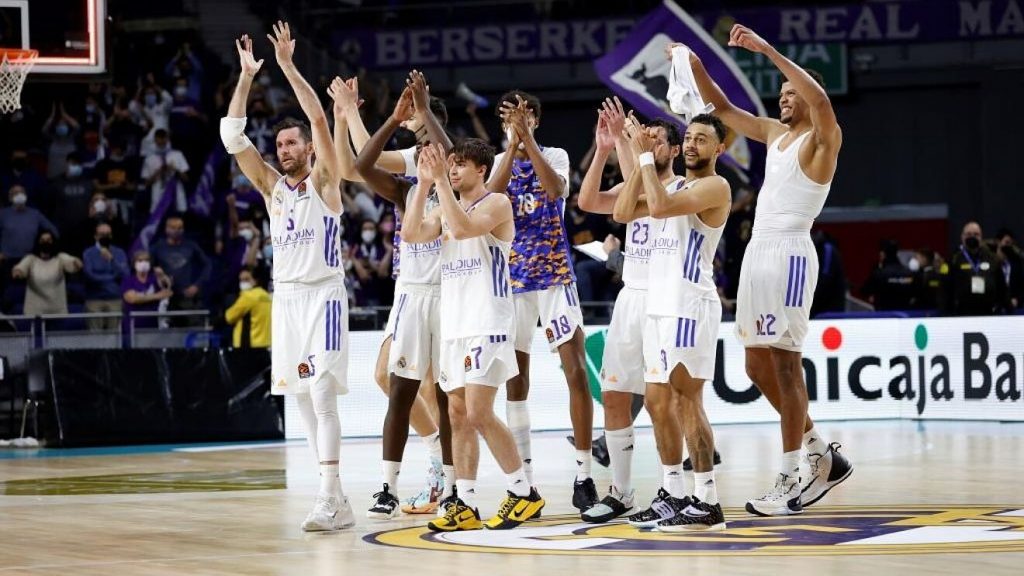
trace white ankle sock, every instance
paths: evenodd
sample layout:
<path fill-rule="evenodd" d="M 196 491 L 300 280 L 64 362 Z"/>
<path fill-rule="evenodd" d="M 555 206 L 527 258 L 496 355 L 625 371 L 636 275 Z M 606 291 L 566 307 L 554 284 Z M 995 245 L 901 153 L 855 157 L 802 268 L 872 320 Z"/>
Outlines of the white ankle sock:
<path fill-rule="evenodd" d="M 526 475 L 531 486 L 533 485 L 532 463 L 530 429 L 530 419 L 527 401 L 506 401 L 506 417 L 508 426 L 516 444 L 519 455 L 523 462 Z"/>
<path fill-rule="evenodd" d="M 663 486 L 669 493 L 672 497 L 681 499 L 687 496 L 683 476 L 683 466 L 681 463 L 676 465 L 663 465 Z"/>
<path fill-rule="evenodd" d="M 517 496 L 529 496 L 531 492 L 531 487 L 523 467 L 520 467 L 518 470 L 506 475 L 507 479 L 508 490 Z"/>
<path fill-rule="evenodd" d="M 444 485 L 441 497 L 443 499 L 451 496 L 454 490 L 456 481 L 455 472 L 455 467 L 452 465 L 443 465 Z"/>
<path fill-rule="evenodd" d="M 388 461 L 384 460 L 382 464 L 384 482 L 388 484 L 389 492 L 396 497 L 398 496 L 398 483 L 401 466 L 401 462 Z"/>
<path fill-rule="evenodd" d="M 592 459 L 590 451 L 582 450 L 576 450 L 577 473 L 576 477 L 576 481 L 579 482 L 583 481 L 591 477 L 591 465 Z"/>
<path fill-rule="evenodd" d="M 799 479 L 799 464 L 801 452 L 800 449 L 788 452 L 785 452 L 782 456 L 782 467 L 781 472 L 791 478 L 795 479 Z"/>
<path fill-rule="evenodd" d="M 815 428 L 813 428 L 804 433 L 802 442 L 808 453 L 819 454 L 823 455 L 827 452 L 828 446 L 823 440 L 817 432 Z"/>
<path fill-rule="evenodd" d="M 631 489 L 631 470 L 634 442 L 634 436 L 633 425 L 620 430 L 606 430 L 606 437 L 610 460 L 610 466 L 612 474 L 612 484 L 623 494 L 628 494 Z"/>
<path fill-rule="evenodd" d="M 695 490 L 695 496 L 700 500 L 709 504 L 714 505 L 719 503 L 714 477 L 714 470 L 707 472 L 694 472 Z"/>
<path fill-rule="evenodd" d="M 458 479 L 456 482 L 459 497 L 465 504 L 471 508 L 476 508 L 477 495 L 475 490 L 476 480 Z"/>
<path fill-rule="evenodd" d="M 343 491 L 340 483 L 339 468 L 339 464 L 320 464 L 320 485 L 319 490 L 320 494 L 339 498 L 343 497 Z"/>

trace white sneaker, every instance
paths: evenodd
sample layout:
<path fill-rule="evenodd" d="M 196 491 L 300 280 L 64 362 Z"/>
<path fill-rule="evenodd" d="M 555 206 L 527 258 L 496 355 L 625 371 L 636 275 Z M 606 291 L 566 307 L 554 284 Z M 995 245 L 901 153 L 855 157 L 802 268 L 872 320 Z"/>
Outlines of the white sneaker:
<path fill-rule="evenodd" d="M 313 509 L 302 524 L 301 529 L 307 532 L 341 530 L 355 525 L 355 518 L 347 497 L 337 498 L 332 496 L 318 495 Z"/>
<path fill-rule="evenodd" d="M 609 494 L 603 499 L 586 510 L 582 512 L 581 517 L 585 522 L 592 523 L 604 523 L 623 515 L 633 511 L 635 504 L 635 490 L 630 490 L 628 494 L 623 494 L 613 484 L 609 489 Z"/>
<path fill-rule="evenodd" d="M 801 501 L 803 506 L 809 506 L 819 501 L 834 487 L 847 479 L 852 473 L 853 467 L 849 460 L 839 453 L 840 444 L 832 442 L 824 454 L 808 454 L 807 459 L 810 472 L 806 480 L 801 481 Z"/>
<path fill-rule="evenodd" d="M 746 505 L 746 510 L 753 514 L 761 516 L 779 516 L 799 514 L 803 511 L 801 500 L 801 491 L 799 479 L 780 473 L 773 488 L 757 499 L 748 501 Z"/>

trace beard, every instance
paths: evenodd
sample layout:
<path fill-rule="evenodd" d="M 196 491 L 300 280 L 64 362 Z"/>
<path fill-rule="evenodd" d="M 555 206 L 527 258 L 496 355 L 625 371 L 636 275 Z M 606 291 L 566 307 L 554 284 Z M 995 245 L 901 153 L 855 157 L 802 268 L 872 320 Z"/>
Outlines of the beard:
<path fill-rule="evenodd" d="M 686 159 L 685 165 L 688 170 L 701 170 L 705 168 L 710 164 L 711 160 L 710 158 L 699 158 L 692 161 Z"/>
<path fill-rule="evenodd" d="M 780 114 L 780 122 L 785 125 L 789 125 L 792 121 L 793 117 L 792 111 L 788 116 L 784 116 Z"/>

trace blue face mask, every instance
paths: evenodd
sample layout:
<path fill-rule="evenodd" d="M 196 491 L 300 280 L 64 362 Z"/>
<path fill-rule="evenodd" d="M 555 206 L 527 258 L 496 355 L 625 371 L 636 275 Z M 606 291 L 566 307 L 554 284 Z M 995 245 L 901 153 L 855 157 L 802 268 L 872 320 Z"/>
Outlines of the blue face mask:
<path fill-rule="evenodd" d="M 157 101 L 157 96 L 154 94 L 146 94 L 144 99 L 146 106 L 152 107 L 152 106 L 156 105 Z"/>
<path fill-rule="evenodd" d="M 272 245 L 268 244 L 263 247 L 263 254 L 265 259 L 269 261 L 272 260 L 273 254 Z"/>
<path fill-rule="evenodd" d="M 55 129 L 56 136 L 64 137 L 68 136 L 70 132 L 70 129 L 68 125 L 63 123 L 57 125 Z"/>

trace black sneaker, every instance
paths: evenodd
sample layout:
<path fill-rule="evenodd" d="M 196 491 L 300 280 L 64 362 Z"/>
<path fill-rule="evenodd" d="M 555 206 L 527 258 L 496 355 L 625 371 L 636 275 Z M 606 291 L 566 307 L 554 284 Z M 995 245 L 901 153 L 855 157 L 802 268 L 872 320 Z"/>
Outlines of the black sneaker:
<path fill-rule="evenodd" d="M 663 532 L 706 531 L 718 531 L 726 529 L 726 524 L 720 504 L 711 505 L 696 498 L 692 498 L 689 506 L 679 515 L 662 521 L 657 524 L 657 530 Z"/>
<path fill-rule="evenodd" d="M 456 503 L 459 499 L 458 496 L 457 489 L 453 484 L 452 489 L 452 493 L 447 497 L 441 499 L 438 505 L 437 516 L 441 517 L 445 515 L 449 506 Z M 453 478 L 452 482 L 454 482 Z"/>
<path fill-rule="evenodd" d="M 608 451 L 606 438 L 604 434 L 600 437 L 592 441 L 592 455 L 596 462 L 603 467 L 610 467 L 610 455 Z M 569 443 L 575 447 L 575 441 L 574 436 L 570 435 L 566 437 Z"/>
<path fill-rule="evenodd" d="M 598 497 L 595 484 L 592 478 L 588 478 L 582 481 L 574 481 L 573 505 L 582 512 L 594 506 L 598 501 Z"/>
<path fill-rule="evenodd" d="M 400 503 L 397 497 L 390 493 L 388 484 L 384 482 L 383 490 L 373 495 L 375 499 L 375 503 L 367 512 L 367 517 L 371 519 L 387 520 L 395 518 L 399 513 L 399 507 Z"/>
<path fill-rule="evenodd" d="M 634 495 L 634 491 L 630 489 L 629 494 L 623 494 L 619 492 L 615 486 L 611 486 L 608 495 L 598 503 L 586 510 L 581 515 L 581 519 L 586 522 L 591 523 L 605 523 L 626 513 L 633 509 L 635 500 Z"/>
<path fill-rule="evenodd" d="M 680 499 L 672 497 L 664 488 L 660 488 L 649 508 L 628 517 L 629 524 L 638 528 L 653 528 L 661 521 L 679 515 L 689 506 L 691 501 L 690 496 Z"/>
<path fill-rule="evenodd" d="M 684 471 L 693 471 L 693 466 L 690 457 L 687 457 L 683 462 L 683 467 Z M 715 449 L 713 456 L 713 466 L 720 465 L 722 460 L 719 452 Z"/>

